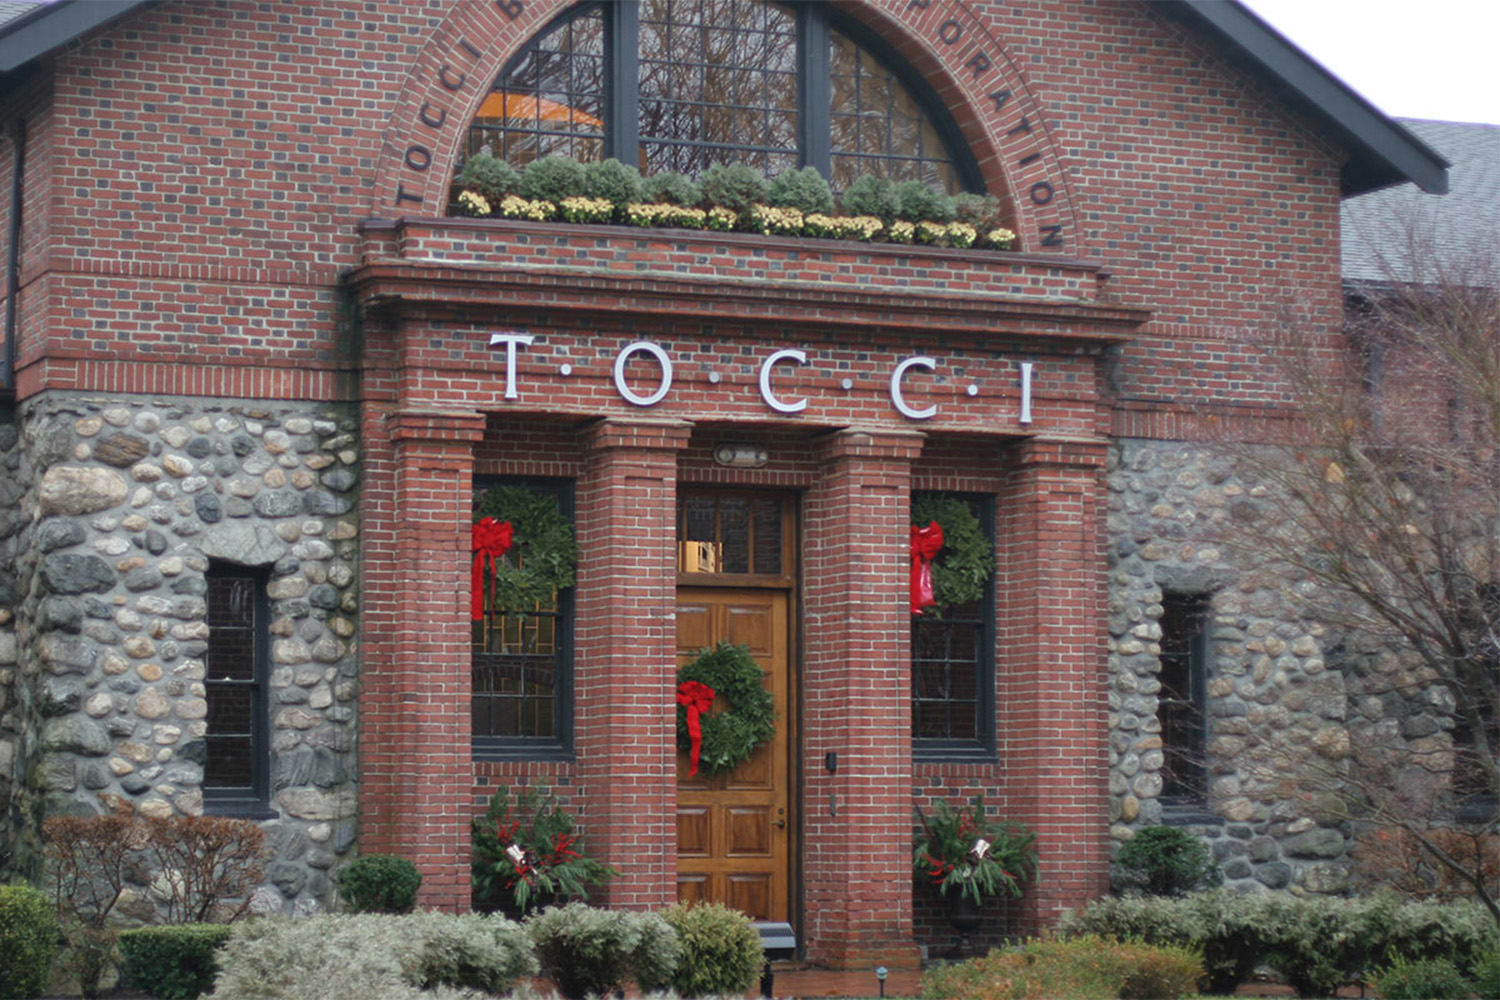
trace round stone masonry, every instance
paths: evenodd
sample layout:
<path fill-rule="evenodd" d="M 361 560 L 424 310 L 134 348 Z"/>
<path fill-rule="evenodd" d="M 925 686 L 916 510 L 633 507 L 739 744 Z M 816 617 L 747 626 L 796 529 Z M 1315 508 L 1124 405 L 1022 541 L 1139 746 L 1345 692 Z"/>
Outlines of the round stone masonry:
<path fill-rule="evenodd" d="M 1343 673 L 1329 668 L 1323 656 L 1329 637 L 1321 625 L 1300 621 L 1287 598 L 1287 580 L 1242 571 L 1225 553 L 1235 538 L 1229 522 L 1236 505 L 1254 502 L 1260 488 L 1238 475 L 1233 458 L 1204 447 L 1171 442 L 1121 440 L 1113 449 L 1108 471 L 1110 818 L 1116 848 L 1143 826 L 1168 822 L 1185 828 L 1206 842 L 1230 886 L 1254 891 L 1341 892 L 1348 886 L 1350 833 L 1347 817 L 1312 792 L 1335 774 L 1349 751 L 1348 699 Z M 1208 792 L 1202 802 L 1163 801 L 1162 792 L 1167 755 L 1158 712 L 1161 695 L 1163 597 L 1168 594 L 1209 599 L 1208 657 L 1202 754 Z"/>
<path fill-rule="evenodd" d="M 36 560 L 37 593 L 32 601 L 42 682 L 37 686 L 49 810 L 127 808 L 151 817 L 208 812 L 203 785 L 212 705 L 206 677 L 213 639 L 209 626 L 206 575 L 214 564 L 252 567 L 266 573 L 270 798 L 260 816 L 273 852 L 267 883 L 254 897 L 258 911 L 312 912 L 334 898 L 327 872 L 354 841 L 359 526 L 356 513 L 361 466 L 355 412 L 325 405 L 137 397 L 95 398 L 50 394 L 22 412 L 26 438 L 33 442 L 36 525 L 27 554 Z M 0 672 L 15 662 L 13 629 L 0 620 Z M 15 745 L 0 730 L 0 780 Z M 17 535 L 10 520 L 0 523 L 0 546 Z M 7 614 L 7 577 L 0 574 L 0 615 Z"/>

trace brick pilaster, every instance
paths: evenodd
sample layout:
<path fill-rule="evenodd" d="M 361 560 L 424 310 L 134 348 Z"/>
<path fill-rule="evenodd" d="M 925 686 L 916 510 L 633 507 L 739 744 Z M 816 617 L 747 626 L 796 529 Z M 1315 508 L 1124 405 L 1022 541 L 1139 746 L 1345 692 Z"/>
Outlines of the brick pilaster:
<path fill-rule="evenodd" d="M 608 419 L 584 433 L 585 469 L 578 485 L 578 529 L 580 561 L 576 594 L 575 743 L 587 810 L 585 822 L 591 852 L 622 873 L 604 892 L 607 905 L 635 908 L 656 908 L 675 901 L 675 722 L 676 492 L 678 451 L 687 444 L 691 425 L 680 420 Z"/>
<path fill-rule="evenodd" d="M 405 410 L 366 420 L 373 451 L 390 459 L 373 463 L 364 511 L 366 530 L 366 624 L 361 691 L 360 806 L 362 853 L 397 853 L 414 861 L 423 874 L 419 905 L 459 911 L 469 907 L 469 826 L 471 785 L 468 577 L 473 445 L 483 436 L 484 416 L 478 412 Z"/>
<path fill-rule="evenodd" d="M 1031 440 L 1019 445 L 1000 502 L 999 527 L 1004 555 L 997 568 L 998 668 L 997 732 L 1006 801 L 1005 815 L 1035 829 L 1041 860 L 1041 877 L 1021 901 L 1023 919 L 1033 928 L 1050 924 L 1061 910 L 1076 907 L 1108 890 L 1106 613 L 1102 519 L 1105 506 L 1103 476 L 1107 443 L 1101 440 L 1063 441 Z"/>
<path fill-rule="evenodd" d="M 802 712 L 805 720 L 803 755 L 805 937 L 809 960 L 838 968 L 883 964 L 900 967 L 916 963 L 909 871 L 912 779 L 910 728 L 910 618 L 906 603 L 909 493 L 912 461 L 918 456 L 925 436 L 917 432 L 846 430 L 822 441 L 823 474 L 804 499 L 804 555 Z M 829 774 L 824 761 L 830 751 L 838 754 L 836 773 Z"/>

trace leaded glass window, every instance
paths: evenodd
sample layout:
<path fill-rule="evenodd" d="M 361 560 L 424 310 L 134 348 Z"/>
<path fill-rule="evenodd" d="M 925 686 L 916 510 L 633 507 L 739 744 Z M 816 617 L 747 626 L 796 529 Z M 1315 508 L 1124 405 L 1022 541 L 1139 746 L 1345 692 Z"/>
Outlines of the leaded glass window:
<path fill-rule="evenodd" d="M 249 806 L 266 802 L 268 781 L 267 712 L 268 613 L 264 573 L 246 567 L 212 563 L 205 579 L 209 641 L 204 657 L 207 732 L 204 738 L 204 795 L 209 803 Z"/>

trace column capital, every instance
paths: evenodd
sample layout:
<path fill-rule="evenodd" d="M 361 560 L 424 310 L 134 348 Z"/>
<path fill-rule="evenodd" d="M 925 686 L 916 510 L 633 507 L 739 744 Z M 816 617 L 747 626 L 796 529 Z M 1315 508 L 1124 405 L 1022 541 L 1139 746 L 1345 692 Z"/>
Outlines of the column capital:
<path fill-rule="evenodd" d="M 581 436 L 584 448 L 591 452 L 619 448 L 680 450 L 687 445 L 693 426 L 691 421 L 669 418 L 626 418 L 608 417 L 586 428 Z"/>
<path fill-rule="evenodd" d="M 825 461 L 835 461 L 849 459 L 912 461 L 920 456 L 927 435 L 920 431 L 910 430 L 852 427 L 834 431 L 815 440 L 814 444 L 818 449 L 819 458 Z"/>
<path fill-rule="evenodd" d="M 1015 465 L 1020 466 L 1046 466 L 1092 468 L 1101 469 L 1105 467 L 1110 443 L 1108 439 L 1087 437 L 1029 437 L 1021 440 L 1014 448 Z"/>
<path fill-rule="evenodd" d="M 428 409 L 404 409 L 387 414 L 386 421 L 391 439 L 397 442 L 451 442 L 469 445 L 482 440 L 485 428 L 485 415 L 477 411 Z"/>

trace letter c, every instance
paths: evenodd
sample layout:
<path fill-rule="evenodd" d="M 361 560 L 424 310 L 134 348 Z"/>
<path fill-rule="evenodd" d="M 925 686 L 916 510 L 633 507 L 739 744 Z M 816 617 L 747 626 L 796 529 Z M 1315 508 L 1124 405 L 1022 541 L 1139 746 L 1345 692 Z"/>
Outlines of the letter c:
<path fill-rule="evenodd" d="M 783 349 L 768 356 L 761 365 L 759 375 L 759 386 L 761 395 L 766 404 L 778 412 L 790 414 L 804 411 L 809 403 L 804 397 L 791 402 L 782 401 L 775 396 L 771 387 L 771 371 L 774 365 L 785 359 L 793 360 L 800 364 L 806 364 L 807 360 L 806 353 L 798 349 Z"/>
<path fill-rule="evenodd" d="M 920 367 L 930 371 L 936 369 L 936 360 L 927 356 L 916 356 L 906 359 L 897 365 L 890 378 L 890 394 L 893 405 L 902 414 L 912 420 L 926 420 L 936 415 L 938 407 L 934 405 L 918 410 L 907 404 L 902 396 L 901 381 L 907 370 L 913 367 Z"/>

